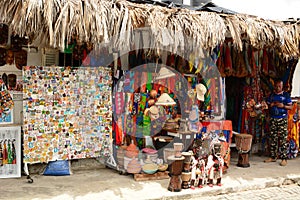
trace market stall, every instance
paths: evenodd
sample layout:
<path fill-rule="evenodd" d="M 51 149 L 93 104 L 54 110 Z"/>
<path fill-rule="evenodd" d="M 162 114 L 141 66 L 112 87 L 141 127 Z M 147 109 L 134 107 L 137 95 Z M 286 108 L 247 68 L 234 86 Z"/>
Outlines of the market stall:
<path fill-rule="evenodd" d="M 274 22 L 247 15 L 206 12 L 186 8 L 179 8 L 164 4 L 156 5 L 126 1 L 103 1 L 95 3 L 91 6 L 90 1 L 68 1 L 59 3 L 55 0 L 42 1 L 38 3 L 33 1 L 13 1 L 3 0 L 0 4 L 0 22 L 7 24 L 14 34 L 29 39 L 24 42 L 29 47 L 53 47 L 72 55 L 83 68 L 63 67 L 23 67 L 25 81 L 24 86 L 25 103 L 24 110 L 24 144 L 25 162 L 31 163 L 51 161 L 57 159 L 66 159 L 96 157 L 101 156 L 103 152 L 115 153 L 119 166 L 130 173 L 155 173 L 158 169 L 167 170 L 163 167 L 167 164 L 173 175 L 169 189 L 176 192 L 182 188 L 177 184 L 183 167 L 187 162 L 185 177 L 189 177 L 200 186 L 199 182 L 207 180 L 211 186 L 214 171 L 218 176 L 217 185 L 221 184 L 222 172 L 229 166 L 230 156 L 229 149 L 233 130 L 253 135 L 254 145 L 264 143 L 265 123 L 263 104 L 264 92 L 270 91 L 268 87 L 274 78 L 284 78 L 288 91 L 299 54 L 299 22 Z M 111 152 L 107 145 L 112 140 L 118 152 Z M 100 98 L 99 93 L 112 91 L 113 95 L 103 95 L 104 99 Z M 171 157 L 180 167 L 168 163 Z M 24 51 L 19 53 L 19 58 L 25 58 Z M 194 157 L 190 159 L 187 153 L 191 151 Z M 111 66 L 111 72 L 105 70 L 106 66 Z M 103 73 L 110 77 L 100 79 Z M 162 76 L 167 68 L 167 76 Z M 50 120 L 43 122 L 42 117 Z M 235 82 L 231 82 L 235 78 L 240 78 Z M 156 135 L 161 143 L 155 140 Z M 140 70 L 132 70 L 140 66 Z M 87 100 L 81 95 L 87 95 Z M 167 157 L 166 152 L 172 153 Z M 164 144 L 164 148 L 157 147 Z M 173 156 L 175 150 L 178 154 Z M 23 61 L 17 68 L 23 65 Z"/>

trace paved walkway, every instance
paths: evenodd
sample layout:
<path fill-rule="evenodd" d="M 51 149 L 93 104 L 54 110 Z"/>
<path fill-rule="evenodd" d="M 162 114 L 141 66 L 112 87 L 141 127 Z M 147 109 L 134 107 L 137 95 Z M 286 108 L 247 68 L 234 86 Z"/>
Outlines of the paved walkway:
<path fill-rule="evenodd" d="M 197 189 L 193 190 L 189 189 L 178 192 L 171 192 L 167 190 L 169 180 L 144 181 L 136 182 L 131 175 L 121 175 L 115 170 L 106 168 L 94 170 L 86 170 L 74 171 L 72 175 L 59 177 L 53 176 L 31 175 L 34 181 L 32 184 L 28 183 L 25 176 L 18 179 L 0 179 L 0 199 L 20 199 L 24 200 L 29 199 L 62 199 L 66 200 L 73 199 L 128 199 L 186 199 L 221 194 L 226 194 L 238 191 L 243 191 L 284 185 L 292 183 L 296 183 L 300 181 L 300 157 L 292 160 L 288 160 L 288 165 L 284 167 L 280 166 L 278 161 L 275 163 L 264 163 L 263 160 L 267 157 L 250 156 L 250 168 L 241 168 L 236 166 L 237 160 L 237 156 L 231 155 L 231 164 L 223 178 L 221 187 L 215 186 L 211 188 L 207 186 L 201 189 Z"/>
<path fill-rule="evenodd" d="M 258 200 L 295 200 L 300 198 L 300 185 L 296 184 L 291 184 L 293 185 L 284 185 L 280 187 L 268 187 L 263 189 L 259 189 L 244 191 L 226 194 L 217 195 L 211 196 L 197 197 L 190 200 L 208 200 L 206 199 L 213 200 L 253 200 L 251 199 Z"/>

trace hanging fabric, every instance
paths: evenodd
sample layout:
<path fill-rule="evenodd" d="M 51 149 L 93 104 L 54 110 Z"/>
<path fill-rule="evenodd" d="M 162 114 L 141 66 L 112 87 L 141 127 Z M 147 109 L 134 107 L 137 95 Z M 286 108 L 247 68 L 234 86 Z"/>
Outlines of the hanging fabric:
<path fill-rule="evenodd" d="M 216 63 L 217 66 L 221 76 L 224 77 L 226 76 L 224 68 L 224 44 L 223 44 L 221 45 L 220 46 L 220 51 L 219 56 Z M 200 69 L 201 67 L 201 62 L 202 64 L 202 65 L 204 64 L 200 61 L 202 61 L 202 59 L 199 60 L 199 65 L 197 71 L 198 71 L 202 70 Z"/>
<path fill-rule="evenodd" d="M 141 94 L 139 93 L 134 93 L 134 100 L 133 105 L 132 114 L 135 115 L 139 113 L 139 103 L 141 98 Z"/>
<path fill-rule="evenodd" d="M 141 93 L 141 99 L 139 105 L 140 103 L 140 111 L 143 112 L 145 110 L 147 101 L 147 93 Z"/>
<path fill-rule="evenodd" d="M 124 107 L 124 93 L 122 92 L 116 92 L 115 95 L 116 93 L 115 98 L 115 111 L 117 115 L 118 115 L 122 114 Z"/>
<path fill-rule="evenodd" d="M 125 128 L 126 132 L 126 135 L 133 135 L 134 133 L 134 128 L 133 124 L 134 124 L 133 118 L 131 114 L 126 115 L 127 118 L 126 119 L 126 124 Z"/>
<path fill-rule="evenodd" d="M 143 136 L 150 136 L 151 128 L 151 120 L 149 115 L 143 115 Z"/>
<path fill-rule="evenodd" d="M 122 119 L 120 116 L 117 120 L 118 121 L 114 124 L 115 126 L 114 128 L 116 135 L 115 137 L 116 145 L 122 145 L 123 139 L 123 132 Z"/>
<path fill-rule="evenodd" d="M 297 103 L 294 103 L 292 109 L 290 110 L 288 110 L 288 139 L 291 140 L 293 139 L 296 143 L 295 143 L 299 148 L 299 137 L 300 131 L 298 126 L 300 119 L 298 119 Z"/>
<path fill-rule="evenodd" d="M 152 79 L 153 81 L 152 77 L 153 79 L 152 74 L 151 72 L 147 72 L 147 79 L 146 88 L 148 91 L 149 93 L 152 89 Z"/>
<path fill-rule="evenodd" d="M 141 93 L 145 93 L 146 91 L 146 84 L 148 80 L 147 72 L 140 72 L 142 73 L 141 80 L 142 85 L 140 85 L 140 91 Z"/>
<path fill-rule="evenodd" d="M 139 92 L 140 91 L 139 87 L 140 89 L 140 84 L 141 80 L 142 72 L 136 71 L 134 71 L 134 84 L 133 89 L 134 87 L 134 92 Z"/>
<path fill-rule="evenodd" d="M 130 71 L 127 71 L 124 76 L 124 92 L 126 93 L 131 91 L 131 83 L 130 80 L 131 82 L 130 77 Z"/>
<path fill-rule="evenodd" d="M 249 59 L 251 58 L 250 53 L 249 44 L 245 42 L 243 42 L 243 55 L 245 62 L 246 67 L 248 74 L 248 75 L 252 73 L 252 71 L 250 61 Z"/>
<path fill-rule="evenodd" d="M 275 51 L 273 50 L 269 50 L 268 55 L 268 74 L 270 77 L 275 78 L 277 73 L 276 71 L 275 60 Z"/>
<path fill-rule="evenodd" d="M 262 65 L 262 72 L 267 75 L 269 71 L 268 69 L 269 65 L 268 54 L 266 48 L 263 49 Z"/>
<path fill-rule="evenodd" d="M 225 62 L 224 67 L 224 71 L 226 75 L 227 76 L 231 76 L 233 71 L 232 64 L 231 51 L 230 47 L 230 43 L 228 41 L 227 45 L 226 43 L 224 43 L 225 51 L 225 57 L 224 64 Z"/>

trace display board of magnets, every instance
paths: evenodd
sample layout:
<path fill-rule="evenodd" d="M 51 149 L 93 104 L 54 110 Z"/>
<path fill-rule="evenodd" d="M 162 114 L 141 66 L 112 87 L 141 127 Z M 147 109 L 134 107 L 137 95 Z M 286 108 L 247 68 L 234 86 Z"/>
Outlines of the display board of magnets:
<path fill-rule="evenodd" d="M 112 78 L 110 69 L 103 67 L 83 67 L 79 68 L 61 67 L 54 67 L 28 66 L 23 68 L 23 79 L 24 83 L 23 90 L 23 114 L 24 122 L 23 126 L 24 134 L 24 163 L 37 163 L 65 159 L 72 159 L 89 158 L 107 156 L 111 153 L 110 145 L 110 141 L 112 137 L 112 102 L 111 98 L 112 92 Z"/>

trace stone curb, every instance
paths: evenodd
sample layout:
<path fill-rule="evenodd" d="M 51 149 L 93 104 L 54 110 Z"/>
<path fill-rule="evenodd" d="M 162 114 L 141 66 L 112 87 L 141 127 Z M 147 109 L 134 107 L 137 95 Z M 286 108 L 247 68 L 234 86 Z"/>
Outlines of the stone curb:
<path fill-rule="evenodd" d="M 267 178 L 263 179 L 261 183 L 257 183 L 257 181 L 250 181 L 246 184 L 244 185 L 238 184 L 240 185 L 231 186 L 227 184 L 228 186 L 223 185 L 222 187 L 215 186 L 212 188 L 208 188 L 208 186 L 205 186 L 204 188 L 200 189 L 190 190 L 192 189 L 185 190 L 180 191 L 182 192 L 171 192 L 167 195 L 162 197 L 163 198 L 151 198 L 151 200 L 162 200 L 160 199 L 167 200 L 188 199 L 206 196 L 205 197 L 220 195 L 223 194 L 227 194 L 239 192 L 243 191 L 252 190 L 263 189 L 271 187 L 279 187 L 285 185 L 298 184 L 300 187 L 300 175 L 296 175 L 292 177 L 287 177 Z M 207 187 L 208 190 L 203 189 Z"/>

